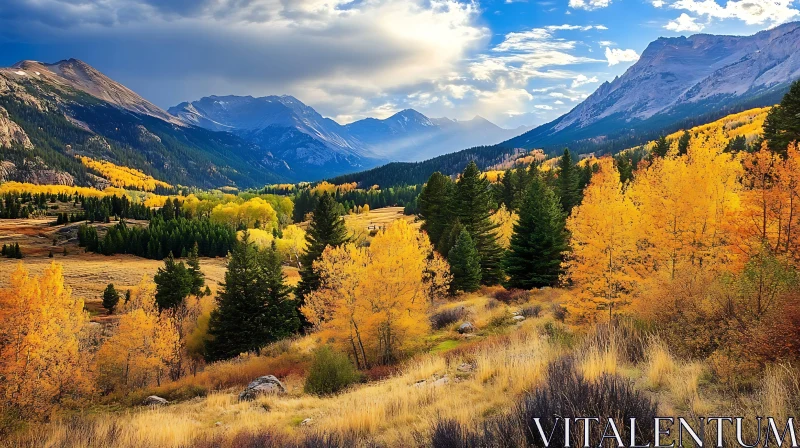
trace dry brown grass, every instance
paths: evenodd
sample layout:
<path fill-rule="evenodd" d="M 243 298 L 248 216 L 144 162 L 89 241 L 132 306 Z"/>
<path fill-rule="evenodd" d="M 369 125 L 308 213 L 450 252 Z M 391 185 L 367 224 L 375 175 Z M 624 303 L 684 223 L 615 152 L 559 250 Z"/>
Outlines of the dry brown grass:
<path fill-rule="evenodd" d="M 237 402 L 235 390 L 217 393 L 159 409 L 133 409 L 117 414 L 105 414 L 93 420 L 91 432 L 96 441 L 90 446 L 138 447 L 143 446 L 166 447 L 190 446 L 193 440 L 222 434 L 230 436 L 243 432 L 272 430 L 296 436 L 309 431 L 352 434 L 363 440 L 371 439 L 389 446 L 411 446 L 414 432 L 426 433 L 438 417 L 452 418 L 465 423 L 473 423 L 506 408 L 522 393 L 536 386 L 543 378 L 547 364 L 557 355 L 546 340 L 535 332 L 520 331 L 511 336 L 489 341 L 474 350 L 449 358 L 433 355 L 422 356 L 407 363 L 399 374 L 388 379 L 356 387 L 336 396 L 324 398 L 302 394 L 296 386 L 288 395 L 277 397 L 264 397 L 253 402 Z M 76 433 L 68 431 L 68 422 L 52 423 L 45 431 L 32 434 L 28 446 L 79 446 L 87 440 L 76 440 Z M 464 372 L 457 369 L 463 362 L 475 366 L 472 372 Z M 307 417 L 314 420 L 308 428 L 298 424 Z"/>

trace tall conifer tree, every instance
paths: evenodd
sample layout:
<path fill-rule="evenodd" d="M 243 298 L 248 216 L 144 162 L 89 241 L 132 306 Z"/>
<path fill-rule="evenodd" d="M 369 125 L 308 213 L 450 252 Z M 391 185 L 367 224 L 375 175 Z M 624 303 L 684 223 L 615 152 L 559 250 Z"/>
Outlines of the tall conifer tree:
<path fill-rule="evenodd" d="M 572 208 L 579 204 L 580 200 L 579 179 L 579 175 L 577 168 L 572 159 L 569 149 L 565 149 L 563 155 L 558 161 L 559 171 L 557 181 L 557 191 L 560 198 L 562 208 L 567 215 L 571 212 Z M 528 192 L 525 190 L 526 197 Z"/>
<path fill-rule="evenodd" d="M 348 241 L 347 231 L 344 222 L 338 211 L 339 205 L 332 196 L 327 193 L 323 193 L 318 202 L 309 225 L 306 237 L 308 245 L 306 252 L 301 258 L 300 281 L 296 289 L 297 304 L 299 308 L 303 305 L 306 295 L 320 287 L 319 273 L 315 271 L 313 263 L 319 259 L 327 246 L 338 246 Z M 307 328 L 307 322 L 303 321 L 303 326 Z"/>
<path fill-rule="evenodd" d="M 422 191 L 418 199 L 419 215 L 424 221 L 422 227 L 428 234 L 430 241 L 436 246 L 437 250 L 441 250 L 440 246 L 442 238 L 447 232 L 452 224 L 452 214 L 451 210 L 453 195 L 453 183 L 449 177 L 444 175 L 439 172 L 435 172 L 431 176 Z"/>
<path fill-rule="evenodd" d="M 209 325 L 209 334 L 211 338 L 207 345 L 207 355 L 210 360 L 228 359 L 247 352 L 259 352 L 261 348 L 270 343 L 286 337 L 297 331 L 300 324 L 296 303 L 290 299 L 290 289 L 285 284 L 279 255 L 272 249 L 259 250 L 250 240 L 246 233 L 243 241 L 237 243 L 231 253 L 225 278 L 217 299 L 218 308 L 212 313 Z"/>
<path fill-rule="evenodd" d="M 509 276 L 508 285 L 515 288 L 528 289 L 554 285 L 558 282 L 564 253 L 567 249 L 567 240 L 565 230 L 565 215 L 554 192 L 539 178 L 532 180 L 520 211 L 520 218 L 514 229 L 509 250 L 504 261 L 506 272 Z"/>
<path fill-rule="evenodd" d="M 481 176 L 480 171 L 474 161 L 471 161 L 464 170 L 457 184 L 454 205 L 455 214 L 459 221 L 470 234 L 480 257 L 481 265 L 481 279 L 484 284 L 491 285 L 499 283 L 503 278 L 502 268 L 501 264 L 503 251 L 497 240 L 495 229 L 499 226 L 491 221 L 491 211 L 492 199 L 488 180 Z"/>
<path fill-rule="evenodd" d="M 448 260 L 453 278 L 450 285 L 451 291 L 455 292 L 458 291 L 471 292 L 475 291 L 480 287 L 481 277 L 481 272 L 480 257 L 472 239 L 466 229 L 462 229 L 448 255 Z"/>
<path fill-rule="evenodd" d="M 791 85 L 790 89 L 781 100 L 780 105 L 776 106 L 770 110 L 764 124 L 764 137 L 770 150 L 781 155 L 786 156 L 788 145 L 793 141 L 800 141 L 800 79 Z"/>

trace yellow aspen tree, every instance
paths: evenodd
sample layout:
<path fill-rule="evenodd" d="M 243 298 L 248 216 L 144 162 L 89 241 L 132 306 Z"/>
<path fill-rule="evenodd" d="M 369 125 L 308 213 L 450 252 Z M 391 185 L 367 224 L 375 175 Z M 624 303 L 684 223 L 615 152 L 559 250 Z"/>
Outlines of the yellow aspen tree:
<path fill-rule="evenodd" d="M 0 406 L 10 406 L 25 415 L 44 416 L 67 400 L 75 400 L 92 390 L 83 337 L 89 321 L 82 299 L 73 297 L 70 288 L 65 286 L 61 264 L 51 263 L 39 278 L 31 276 L 20 262 L 10 279 L 10 287 L 0 289 L 0 371 L 2 399 Z"/>
<path fill-rule="evenodd" d="M 726 141 L 721 133 L 717 132 L 691 139 L 686 156 L 673 155 L 655 159 L 649 167 L 639 171 L 627 194 L 639 211 L 641 235 L 639 246 L 641 260 L 650 272 L 661 273 L 673 280 L 678 270 L 686 266 L 723 267 L 727 259 L 729 241 L 726 231 L 732 225 L 734 213 L 739 208 L 738 179 L 741 173 L 740 164 L 732 155 L 724 152 Z"/>
<path fill-rule="evenodd" d="M 332 338 L 344 350 L 350 353 L 359 368 L 394 362 L 429 329 L 426 312 L 433 295 L 444 294 L 450 281 L 445 261 L 433 255 L 433 249 L 426 235 L 413 228 L 404 220 L 397 220 L 378 233 L 367 248 L 350 244 L 336 248 L 328 247 L 315 265 L 321 279 L 321 287 L 308 297 L 302 311 L 308 320 L 312 322 L 324 337 Z"/>
<path fill-rule="evenodd" d="M 114 335 L 104 342 L 97 355 L 97 368 L 99 384 L 107 390 L 140 388 L 152 384 L 160 384 L 180 357 L 180 337 L 175 324 L 167 313 L 159 313 L 155 298 L 156 285 L 144 277 L 137 287 L 132 292 L 130 300 L 123 305 L 123 312 Z"/>
<path fill-rule="evenodd" d="M 567 221 L 567 228 L 571 234 L 572 252 L 565 263 L 568 278 L 578 287 L 575 296 L 567 305 L 570 315 L 579 320 L 595 320 L 599 310 L 605 310 L 610 315 L 614 309 L 620 310 L 630 303 L 637 283 L 641 278 L 637 272 L 636 230 L 639 220 L 638 212 L 631 201 L 626 197 L 620 177 L 610 157 L 598 160 L 599 170 L 593 177 L 585 192 L 582 204 L 574 209 Z"/>
<path fill-rule="evenodd" d="M 779 155 L 769 150 L 765 143 L 760 150 L 746 156 L 743 161 L 744 173 L 742 183 L 745 189 L 744 196 L 745 202 L 737 228 L 738 232 L 737 249 L 747 257 L 754 256 L 760 253 L 764 247 L 776 252 L 781 248 L 785 230 L 789 226 L 790 214 L 788 204 L 791 195 L 781 180 L 785 180 L 787 184 L 791 184 L 791 175 L 782 169 L 783 162 Z"/>
<path fill-rule="evenodd" d="M 490 217 L 493 223 L 498 226 L 495 231 L 498 242 L 503 248 L 508 249 L 514 229 L 514 226 L 520 218 L 514 211 L 508 211 L 504 204 L 500 206 L 500 208 Z"/>

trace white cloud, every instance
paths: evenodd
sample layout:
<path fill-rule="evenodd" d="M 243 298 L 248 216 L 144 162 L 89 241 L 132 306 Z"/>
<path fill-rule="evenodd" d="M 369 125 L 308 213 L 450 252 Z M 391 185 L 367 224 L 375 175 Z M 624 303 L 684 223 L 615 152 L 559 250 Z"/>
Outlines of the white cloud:
<path fill-rule="evenodd" d="M 664 0 L 652 0 L 651 3 L 654 7 L 658 8 L 662 8 L 665 4 Z"/>
<path fill-rule="evenodd" d="M 605 52 L 605 56 L 608 62 L 608 65 L 611 66 L 624 62 L 634 62 L 639 59 L 639 55 L 635 50 L 631 49 L 612 49 L 606 46 Z"/>
<path fill-rule="evenodd" d="M 599 82 L 598 78 L 595 75 L 590 78 L 580 73 L 577 77 L 575 77 L 571 84 L 571 88 L 576 88 L 586 84 L 595 83 Z"/>
<path fill-rule="evenodd" d="M 611 0 L 569 0 L 568 4 L 570 8 L 577 9 L 593 10 L 607 7 L 611 4 Z"/>
<path fill-rule="evenodd" d="M 535 109 L 546 110 L 553 110 L 553 107 L 549 105 L 542 104 L 538 104 L 533 106 Z"/>
<path fill-rule="evenodd" d="M 553 104 L 560 105 L 566 104 L 564 102 L 560 100 L 557 100 L 553 102 L 555 103 Z"/>
<path fill-rule="evenodd" d="M 467 58 L 486 46 L 491 33 L 481 22 L 478 4 L 456 0 L 239 0 L 0 0 L 0 28 L 4 35 L 13 32 L 33 40 L 59 42 L 59 50 L 72 57 L 82 58 L 163 107 L 213 94 L 261 95 L 290 93 L 319 110 L 323 115 L 363 117 L 390 100 L 394 102 L 419 89 L 419 84 L 445 80 L 453 73 L 464 72 Z M 152 82 L 152 70 L 158 71 L 159 83 Z M 95 55 L 113 54 L 115 58 L 100 58 Z"/>
<path fill-rule="evenodd" d="M 704 27 L 704 25 L 700 23 L 697 23 L 697 19 L 690 16 L 683 12 L 679 17 L 674 20 L 668 22 L 664 27 L 665 29 L 677 32 L 682 32 L 686 31 L 691 32 L 697 32 L 701 31 Z"/>
<path fill-rule="evenodd" d="M 567 89 L 561 92 L 550 92 L 548 96 L 559 99 L 564 99 L 568 100 L 572 102 L 577 102 L 582 100 L 588 97 L 588 93 L 576 91 L 571 89 Z"/>
<path fill-rule="evenodd" d="M 787 22 L 798 16 L 800 11 L 791 7 L 795 0 L 728 0 L 724 7 L 713 0 L 679 0 L 670 6 L 675 9 L 684 10 L 709 18 L 724 19 L 738 19 L 749 25 L 761 25 L 766 23 L 775 25 Z"/>
<path fill-rule="evenodd" d="M 597 42 L 601 47 L 612 46 L 616 45 L 615 42 L 606 40 L 602 40 Z"/>

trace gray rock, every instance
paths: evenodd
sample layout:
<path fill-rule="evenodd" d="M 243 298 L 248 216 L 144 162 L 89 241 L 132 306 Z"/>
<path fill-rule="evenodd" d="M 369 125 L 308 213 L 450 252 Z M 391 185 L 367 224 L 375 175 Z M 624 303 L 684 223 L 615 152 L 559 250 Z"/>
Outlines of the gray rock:
<path fill-rule="evenodd" d="M 457 367 L 457 371 L 465 373 L 471 372 L 475 369 L 475 365 L 465 362 L 464 362 Z"/>
<path fill-rule="evenodd" d="M 449 376 L 445 375 L 444 376 L 432 382 L 432 386 L 435 387 L 442 386 L 448 384 L 450 381 Z"/>
<path fill-rule="evenodd" d="M 517 322 L 520 322 L 525 320 L 526 318 L 524 316 L 520 315 L 515 315 L 517 316 L 513 316 L 513 320 Z"/>
<path fill-rule="evenodd" d="M 313 421 L 313 419 L 309 418 L 303 419 L 300 423 L 301 426 L 306 426 L 310 425 Z"/>
<path fill-rule="evenodd" d="M 168 405 L 169 401 L 163 398 L 153 395 L 152 396 L 148 396 L 143 402 L 142 404 L 146 406 L 161 406 Z"/>
<path fill-rule="evenodd" d="M 280 395 L 286 393 L 286 388 L 274 375 L 266 375 L 258 378 L 249 383 L 247 387 L 239 395 L 239 401 L 250 401 L 261 395 Z"/>
<path fill-rule="evenodd" d="M 462 334 L 466 333 L 470 333 L 474 331 L 476 329 L 475 328 L 472 323 L 468 322 L 464 322 L 458 327 L 457 331 Z"/>

